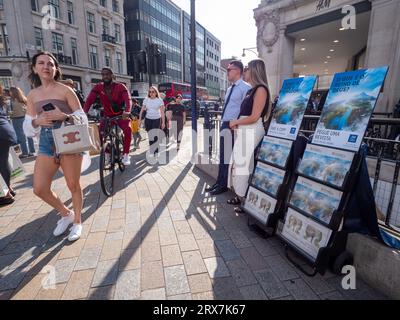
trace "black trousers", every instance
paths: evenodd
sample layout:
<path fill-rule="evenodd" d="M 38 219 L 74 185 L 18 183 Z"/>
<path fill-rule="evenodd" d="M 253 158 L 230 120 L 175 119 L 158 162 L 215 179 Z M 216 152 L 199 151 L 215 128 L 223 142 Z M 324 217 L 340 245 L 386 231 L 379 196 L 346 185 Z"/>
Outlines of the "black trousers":
<path fill-rule="evenodd" d="M 220 156 L 219 171 L 217 180 L 217 184 L 222 187 L 227 187 L 229 170 L 229 163 L 233 148 L 234 140 L 233 131 L 229 127 L 229 122 L 222 122 L 220 130 Z"/>
<path fill-rule="evenodd" d="M 10 187 L 11 169 L 8 162 L 9 154 L 10 143 L 8 141 L 0 140 L 0 173 L 8 187 Z"/>
<path fill-rule="evenodd" d="M 183 125 L 184 121 L 183 117 L 178 116 L 174 116 L 172 119 L 172 130 L 171 130 L 174 136 L 177 135 L 175 138 L 176 138 L 177 142 L 178 143 L 180 144 L 182 139 Z"/>
<path fill-rule="evenodd" d="M 159 143 L 159 139 L 160 141 L 158 134 L 162 133 L 161 132 L 161 119 L 154 119 L 156 120 L 146 118 L 145 121 L 145 128 L 148 133 L 149 138 L 150 152 L 155 154 L 158 153 Z M 155 129 L 159 129 L 158 132 L 150 132 Z"/>

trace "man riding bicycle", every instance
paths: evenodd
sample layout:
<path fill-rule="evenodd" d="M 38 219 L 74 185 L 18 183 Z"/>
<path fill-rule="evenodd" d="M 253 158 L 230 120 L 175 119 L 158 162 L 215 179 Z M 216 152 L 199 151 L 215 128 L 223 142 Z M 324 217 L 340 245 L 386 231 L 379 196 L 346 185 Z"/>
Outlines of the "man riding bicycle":
<path fill-rule="evenodd" d="M 124 134 L 124 148 L 123 165 L 130 165 L 130 156 L 129 156 L 131 141 L 132 137 L 129 118 L 132 105 L 130 93 L 124 84 L 113 81 L 113 71 L 109 68 L 103 68 L 101 73 L 102 77 L 102 82 L 96 85 L 92 90 L 86 100 L 84 110 L 87 113 L 98 96 L 104 109 L 104 118 L 112 118 L 121 115 L 122 119 L 117 121 L 118 126 L 120 127 Z M 102 142 L 103 140 L 104 124 L 106 120 L 100 121 L 100 138 Z M 123 107 L 125 104 L 125 110 Z"/>

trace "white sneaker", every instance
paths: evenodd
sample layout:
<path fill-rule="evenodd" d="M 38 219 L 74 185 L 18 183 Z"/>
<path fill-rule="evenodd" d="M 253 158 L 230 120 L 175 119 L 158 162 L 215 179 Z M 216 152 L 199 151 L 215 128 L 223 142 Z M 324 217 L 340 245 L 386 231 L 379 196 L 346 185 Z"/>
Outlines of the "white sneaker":
<path fill-rule="evenodd" d="M 123 160 L 122 161 L 125 166 L 129 166 L 131 163 L 129 154 L 126 154 L 123 156 Z"/>
<path fill-rule="evenodd" d="M 68 240 L 71 242 L 78 240 L 81 236 L 82 230 L 82 224 L 74 224 L 70 229 L 70 233 L 68 237 Z"/>
<path fill-rule="evenodd" d="M 57 223 L 57 227 L 55 229 L 53 233 L 53 235 L 57 237 L 63 234 L 68 228 L 68 226 L 74 222 L 75 216 L 74 212 L 71 211 L 69 215 L 61 218 Z"/>

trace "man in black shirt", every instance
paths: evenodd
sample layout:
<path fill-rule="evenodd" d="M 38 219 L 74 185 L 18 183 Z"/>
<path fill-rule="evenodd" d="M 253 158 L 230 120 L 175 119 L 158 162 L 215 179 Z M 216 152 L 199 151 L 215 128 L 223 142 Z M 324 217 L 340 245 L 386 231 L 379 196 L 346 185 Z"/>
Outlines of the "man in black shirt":
<path fill-rule="evenodd" d="M 177 143 L 177 151 L 179 151 L 183 133 L 183 128 L 186 121 L 186 112 L 185 108 L 182 104 L 182 96 L 178 93 L 175 100 L 170 103 L 167 107 L 167 111 L 169 114 L 171 118 L 172 122 L 171 133 L 175 136 Z"/>

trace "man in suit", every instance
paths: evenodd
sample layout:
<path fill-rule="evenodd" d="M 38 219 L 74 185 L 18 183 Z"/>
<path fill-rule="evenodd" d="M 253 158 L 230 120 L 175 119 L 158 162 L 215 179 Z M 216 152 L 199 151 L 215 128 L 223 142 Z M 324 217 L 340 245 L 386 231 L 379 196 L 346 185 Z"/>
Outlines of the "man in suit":
<path fill-rule="evenodd" d="M 227 91 L 225 98 L 225 104 L 221 118 L 220 139 L 220 149 L 219 174 L 216 183 L 212 186 L 204 190 L 212 195 L 217 195 L 225 192 L 228 190 L 227 185 L 228 180 L 229 162 L 233 147 L 233 132 L 229 127 L 229 122 L 238 118 L 241 105 L 247 93 L 252 87 L 242 79 L 244 68 L 242 61 L 234 60 L 230 62 L 227 70 L 228 72 L 228 79 L 232 86 Z"/>

